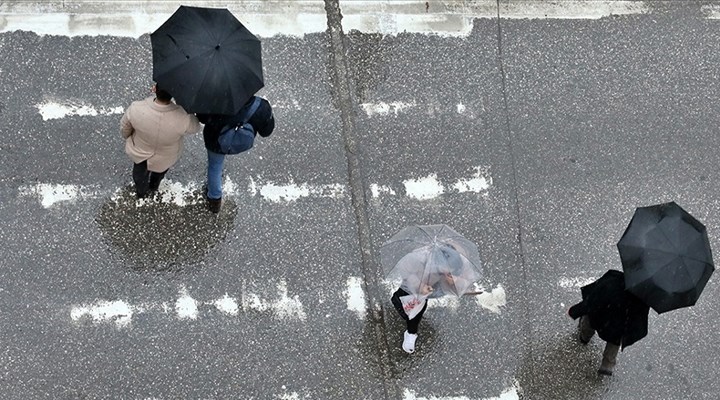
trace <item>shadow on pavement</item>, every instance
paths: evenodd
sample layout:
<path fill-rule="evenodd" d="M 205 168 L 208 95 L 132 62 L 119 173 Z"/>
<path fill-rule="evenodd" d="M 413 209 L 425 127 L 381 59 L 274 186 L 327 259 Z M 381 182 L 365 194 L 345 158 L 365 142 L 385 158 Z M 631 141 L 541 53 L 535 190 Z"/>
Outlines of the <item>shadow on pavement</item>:
<path fill-rule="evenodd" d="M 385 351 L 385 346 L 378 335 L 378 323 L 386 338 L 388 349 L 383 359 L 390 363 L 387 372 L 391 374 L 391 378 L 399 380 L 405 377 L 407 373 L 413 374 L 413 369 L 423 364 L 425 357 L 433 353 L 438 340 L 437 333 L 431 318 L 423 318 L 420 324 L 418 340 L 416 344 L 416 351 L 412 354 L 406 353 L 401 347 L 403 339 L 403 334 L 406 329 L 406 323 L 398 314 L 390 302 L 388 296 L 388 300 L 384 307 L 384 322 L 375 321 L 370 317 L 366 318 L 360 349 L 361 354 L 377 367 L 378 372 L 385 369 L 378 364 L 382 362 L 379 355 L 379 351 Z"/>
<path fill-rule="evenodd" d="M 96 219 L 102 234 L 112 251 L 118 253 L 129 262 L 129 266 L 135 271 L 169 271 L 182 269 L 182 265 L 201 261 L 212 248 L 224 240 L 228 232 L 232 229 L 237 212 L 237 205 L 233 200 L 224 200 L 220 214 L 212 214 L 207 208 L 200 192 L 187 193 L 180 198 L 171 198 L 169 193 L 163 191 L 161 185 L 161 191 L 146 199 L 136 200 L 132 187 L 125 188 L 103 205 Z"/>
<path fill-rule="evenodd" d="M 598 376 L 597 371 L 600 363 L 605 342 L 596 337 L 587 345 L 582 345 L 577 339 L 574 329 L 572 333 L 565 333 L 552 337 L 546 337 L 532 341 L 533 355 L 526 355 L 521 362 L 517 376 L 522 392 L 520 398 L 524 400 L 534 399 L 585 400 L 601 398 L 608 388 L 610 378 Z"/>

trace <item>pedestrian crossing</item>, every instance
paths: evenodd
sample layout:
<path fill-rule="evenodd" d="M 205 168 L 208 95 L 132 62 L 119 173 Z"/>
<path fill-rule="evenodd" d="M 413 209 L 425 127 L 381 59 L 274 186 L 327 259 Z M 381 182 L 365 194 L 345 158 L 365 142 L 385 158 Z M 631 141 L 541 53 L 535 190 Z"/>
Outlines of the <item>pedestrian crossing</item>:
<path fill-rule="evenodd" d="M 130 299 L 96 299 L 69 307 L 69 319 L 79 327 L 85 326 L 89 323 L 114 325 L 117 329 L 131 329 L 135 318 L 140 315 L 153 318 L 168 318 L 179 321 L 204 321 L 211 324 L 217 318 L 233 318 L 241 314 L 256 313 L 280 320 L 312 323 L 311 318 L 326 319 L 338 312 L 337 304 L 345 303 L 347 311 L 361 321 L 367 317 L 367 304 L 363 287 L 364 283 L 361 278 L 352 276 L 347 279 L 342 295 L 346 298 L 340 299 L 328 298 L 328 295 L 315 295 L 306 292 L 296 293 L 289 292 L 287 281 L 282 279 L 267 283 L 264 295 L 248 290 L 233 294 L 225 293 L 215 298 L 199 298 L 184 286 L 179 286 L 176 298 L 153 302 L 137 302 Z M 476 309 L 499 315 L 507 302 L 505 291 L 501 284 L 487 291 L 477 283 L 474 290 L 484 292 L 473 297 Z M 446 309 L 450 312 L 457 311 L 463 300 L 445 297 L 428 301 L 428 308 Z M 400 283 L 392 281 L 383 281 L 383 286 L 388 298 Z M 238 288 L 245 288 L 249 286 L 246 282 L 238 282 Z M 271 290 L 266 288 L 275 285 Z"/>
<path fill-rule="evenodd" d="M 59 183 L 37 183 L 18 187 L 17 196 L 22 199 L 38 201 L 43 208 L 60 207 L 79 202 L 107 198 L 113 202 L 131 202 L 137 207 L 146 207 L 158 202 L 172 204 L 182 207 L 198 204 L 205 201 L 201 192 L 204 182 L 197 181 L 181 182 L 167 178 L 162 181 L 157 196 L 140 199 L 122 196 L 128 188 L 105 189 L 97 185 L 90 185 Z M 379 200 L 383 198 L 403 196 L 410 199 L 420 201 L 431 200 L 444 195 L 478 195 L 488 199 L 492 186 L 492 177 L 488 174 L 489 167 L 478 166 L 471 176 L 448 182 L 441 181 L 436 174 L 415 178 L 410 178 L 395 184 L 384 184 L 372 183 L 369 188 L 373 198 Z M 223 193 L 229 198 L 258 197 L 268 202 L 278 204 L 294 202 L 304 198 L 319 198 L 342 199 L 350 195 L 346 183 L 315 184 L 309 183 L 298 183 L 291 180 L 285 182 L 269 181 L 258 175 L 244 177 L 244 185 L 229 177 L 223 181 Z"/>

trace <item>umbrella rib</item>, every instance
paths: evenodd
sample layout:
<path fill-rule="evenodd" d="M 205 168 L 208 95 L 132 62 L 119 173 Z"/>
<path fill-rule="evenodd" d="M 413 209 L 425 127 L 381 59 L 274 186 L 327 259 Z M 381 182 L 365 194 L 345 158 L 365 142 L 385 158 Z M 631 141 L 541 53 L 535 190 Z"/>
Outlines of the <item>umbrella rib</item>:
<path fill-rule="evenodd" d="M 203 22 L 199 24 L 208 36 L 208 38 L 213 38 L 214 35 L 212 33 L 208 28 L 206 23 L 207 21 L 203 18 L 198 16 L 198 19 Z M 215 43 L 218 44 L 220 43 Z"/>
<path fill-rule="evenodd" d="M 205 69 L 205 72 L 203 77 L 201 81 L 200 79 L 201 85 L 202 85 L 205 81 L 207 77 L 209 74 L 211 68 L 209 67 Z M 195 92 L 193 96 L 193 101 L 189 104 L 195 104 L 196 99 L 199 94 L 199 91 L 195 91 Z"/>
<path fill-rule="evenodd" d="M 389 246 L 390 245 L 400 242 L 411 242 L 419 244 L 425 246 L 428 244 L 426 243 L 417 241 L 417 240 L 406 238 L 407 239 L 402 239 L 391 241 L 384 243 L 381 247 Z"/>
<path fill-rule="evenodd" d="M 679 254 L 679 252 L 675 242 L 673 242 L 659 223 L 658 223 L 657 227 L 660 232 L 667 241 L 672 247 L 675 252 L 675 253 L 672 254 Z"/>
<path fill-rule="evenodd" d="M 419 230 L 424 233 L 426 237 L 432 242 L 436 241 L 435 240 L 435 237 L 431 236 L 425 229 L 419 226 L 418 225 Z"/>
<path fill-rule="evenodd" d="M 631 245 L 625 244 L 620 246 L 629 249 L 633 249 L 641 251 L 645 251 L 650 250 L 665 254 L 665 255 L 678 256 L 680 255 L 676 252 L 668 251 L 668 250 L 652 248 L 639 246 L 640 245 Z"/>

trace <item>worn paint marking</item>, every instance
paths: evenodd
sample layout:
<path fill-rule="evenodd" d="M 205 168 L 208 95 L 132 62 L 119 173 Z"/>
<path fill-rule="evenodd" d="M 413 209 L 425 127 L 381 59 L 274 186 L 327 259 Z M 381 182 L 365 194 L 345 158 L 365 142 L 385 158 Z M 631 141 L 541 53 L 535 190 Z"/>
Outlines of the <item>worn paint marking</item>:
<path fill-rule="evenodd" d="M 435 198 L 443 194 L 445 191 L 444 187 L 438 179 L 436 174 L 432 174 L 428 176 L 416 179 L 409 179 L 403 182 L 407 196 L 419 200 L 426 200 Z"/>
<path fill-rule="evenodd" d="M 272 313 L 273 317 L 280 319 L 295 319 L 304 321 L 307 317 L 298 296 L 289 296 L 286 282 L 280 281 L 276 287 L 278 295 L 274 300 L 261 299 L 258 295 L 250 293 L 244 293 L 240 300 L 227 294 L 220 298 L 205 302 L 199 301 L 192 297 L 185 287 L 180 288 L 177 299 L 171 304 L 166 303 L 134 305 L 124 300 L 99 300 L 92 304 L 85 304 L 71 307 L 70 314 L 71 320 L 78 321 L 88 317 L 95 323 L 113 323 L 119 328 L 130 327 L 134 314 L 157 312 L 174 315 L 180 320 L 196 320 L 200 317 L 204 306 L 212 306 L 224 314 L 230 316 L 238 315 L 241 307 L 244 312 L 254 311 Z"/>
<path fill-rule="evenodd" d="M 69 102 L 62 102 L 48 101 L 43 103 L 39 103 L 35 105 L 44 120 L 48 120 L 64 118 L 71 116 L 93 116 L 122 114 L 125 109 L 121 106 L 108 108 L 104 107 L 97 108 L 83 103 Z"/>
<path fill-rule="evenodd" d="M 181 183 L 170 179 L 166 179 L 161 182 L 157 196 L 152 196 L 142 199 L 127 200 L 127 188 L 118 188 L 112 194 L 95 186 L 39 183 L 34 185 L 19 187 L 19 197 L 36 197 L 44 208 L 49 208 L 62 203 L 73 203 L 77 201 L 104 197 L 110 194 L 110 200 L 115 202 L 130 201 L 137 207 L 144 207 L 159 203 L 168 203 L 183 207 L 201 203 L 205 201 L 200 189 L 202 184 L 198 182 Z M 414 179 L 408 179 L 402 182 L 405 188 L 405 195 L 415 200 L 432 200 L 447 192 L 468 193 L 480 193 L 486 197 L 493 183 L 487 167 L 475 167 L 476 172 L 470 177 L 457 179 L 454 183 L 444 184 L 439 180 L 436 174 Z M 297 184 L 291 181 L 288 185 L 271 182 L 259 184 L 255 180 L 259 178 L 248 177 L 250 182 L 247 187 L 247 193 L 253 196 L 259 196 L 272 203 L 290 203 L 305 198 L 343 198 L 348 195 L 347 186 L 338 183 L 313 185 L 307 183 Z M 392 186 L 374 183 L 369 186 L 374 199 L 383 196 L 396 196 L 403 191 L 399 187 L 396 191 Z M 241 194 L 240 186 L 231 179 L 226 178 L 223 184 L 223 194 L 228 197 L 235 197 Z"/>
<path fill-rule="evenodd" d="M 561 287 L 570 289 L 579 288 L 583 286 L 587 285 L 595 281 L 597 278 L 579 277 L 571 278 L 567 277 L 563 277 L 558 281 L 558 285 Z"/>
<path fill-rule="evenodd" d="M 84 316 L 90 316 L 94 322 L 113 322 L 120 328 L 128 326 L 132 319 L 134 307 L 122 300 L 117 300 L 113 301 L 100 301 L 94 304 L 72 307 L 70 315 L 73 321 L 80 321 Z"/>
<path fill-rule="evenodd" d="M 365 294 L 363 287 L 363 279 L 356 277 L 351 277 L 347 279 L 346 285 L 347 309 L 356 313 L 356 314 L 360 319 L 364 319 L 366 314 L 367 308 Z"/>
<path fill-rule="evenodd" d="M 432 395 L 428 396 L 419 396 L 415 391 L 408 389 L 404 389 L 403 394 L 403 400 L 474 400 L 519 400 L 521 391 L 520 387 L 518 382 L 515 382 L 513 386 L 504 390 L 499 396 L 478 398 L 473 398 L 466 396 L 436 396 Z"/>

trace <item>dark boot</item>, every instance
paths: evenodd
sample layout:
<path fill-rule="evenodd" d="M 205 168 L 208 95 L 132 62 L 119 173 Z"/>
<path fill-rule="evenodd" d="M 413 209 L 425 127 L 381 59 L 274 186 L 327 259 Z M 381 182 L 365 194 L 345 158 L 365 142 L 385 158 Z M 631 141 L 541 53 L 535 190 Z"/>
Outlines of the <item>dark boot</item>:
<path fill-rule="evenodd" d="M 578 326 L 578 338 L 581 343 L 587 345 L 592 337 L 595 335 L 595 331 L 590 324 L 589 317 L 587 316 L 582 316 L 579 321 Z"/>
<path fill-rule="evenodd" d="M 222 199 L 212 199 L 208 198 L 208 206 L 211 212 L 212 212 L 216 214 L 220 212 L 222 201 Z"/>
<path fill-rule="evenodd" d="M 150 192 L 156 192 L 159 188 L 159 186 L 164 177 L 168 170 L 159 173 L 157 172 L 151 172 L 149 176 L 149 183 L 148 188 Z"/>

